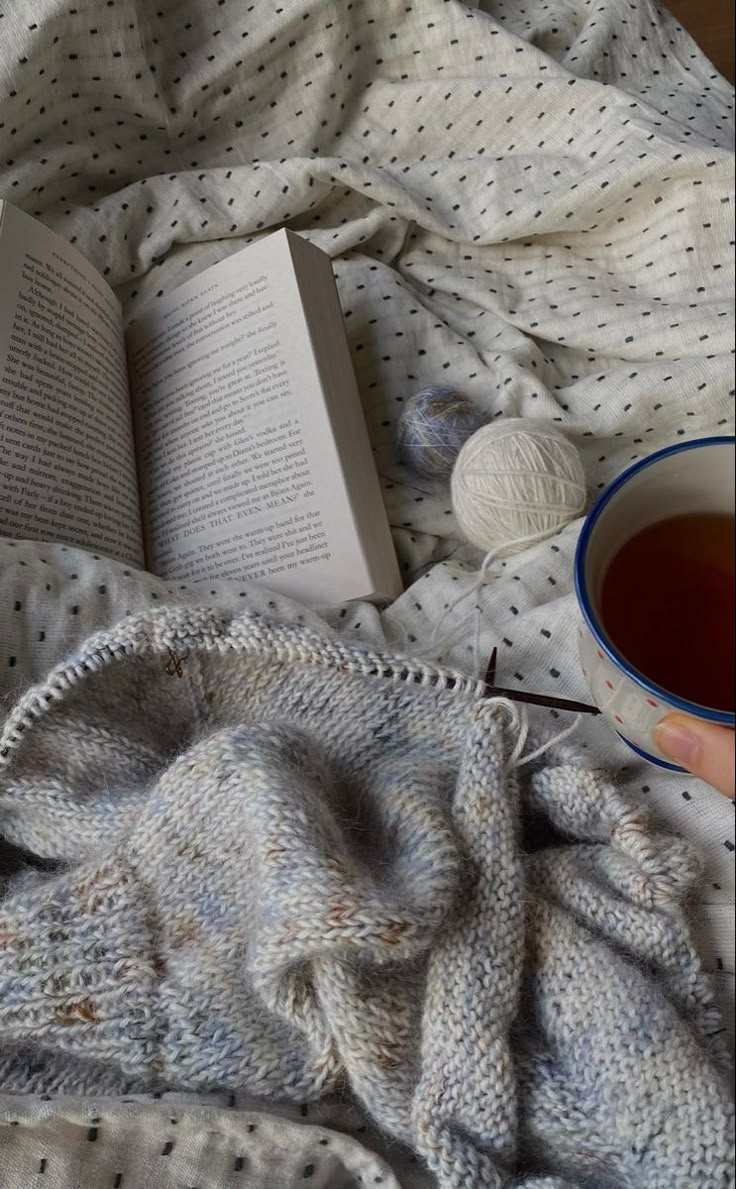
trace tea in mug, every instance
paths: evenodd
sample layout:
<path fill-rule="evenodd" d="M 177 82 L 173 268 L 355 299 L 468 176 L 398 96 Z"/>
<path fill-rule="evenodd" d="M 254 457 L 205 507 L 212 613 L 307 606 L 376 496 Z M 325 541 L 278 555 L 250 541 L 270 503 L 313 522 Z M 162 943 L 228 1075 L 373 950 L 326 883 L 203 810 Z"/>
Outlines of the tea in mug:
<path fill-rule="evenodd" d="M 730 712 L 734 710 L 734 516 L 726 514 L 697 513 L 675 516 L 650 525 L 626 542 L 612 561 L 603 579 L 600 602 L 600 615 L 605 632 L 618 651 L 642 675 L 674 695 L 708 708 Z"/>

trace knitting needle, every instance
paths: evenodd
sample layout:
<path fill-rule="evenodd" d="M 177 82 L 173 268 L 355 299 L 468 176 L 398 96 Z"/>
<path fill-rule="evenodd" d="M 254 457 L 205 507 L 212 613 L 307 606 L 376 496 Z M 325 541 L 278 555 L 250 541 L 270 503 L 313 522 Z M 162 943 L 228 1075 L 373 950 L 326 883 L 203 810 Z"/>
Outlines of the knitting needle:
<path fill-rule="evenodd" d="M 593 715 L 601 714 L 597 707 L 575 701 L 562 699 L 545 695 L 528 693 L 509 689 L 495 685 L 495 677 L 497 657 L 497 648 L 493 648 L 484 680 L 484 697 L 505 697 L 513 701 L 552 708 L 577 713 L 585 713 Z"/>

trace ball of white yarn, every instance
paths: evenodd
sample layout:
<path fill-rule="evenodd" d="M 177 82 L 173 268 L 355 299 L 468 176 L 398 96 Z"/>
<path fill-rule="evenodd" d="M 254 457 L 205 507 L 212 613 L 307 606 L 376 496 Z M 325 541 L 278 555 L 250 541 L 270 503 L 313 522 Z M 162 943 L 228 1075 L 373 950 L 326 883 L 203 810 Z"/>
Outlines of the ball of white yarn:
<path fill-rule="evenodd" d="M 558 432 L 526 419 L 506 419 L 481 427 L 462 447 L 451 477 L 452 504 L 459 526 L 468 540 L 486 553 L 509 556 L 554 533 L 582 512 L 586 498 L 584 471 L 576 448 Z"/>

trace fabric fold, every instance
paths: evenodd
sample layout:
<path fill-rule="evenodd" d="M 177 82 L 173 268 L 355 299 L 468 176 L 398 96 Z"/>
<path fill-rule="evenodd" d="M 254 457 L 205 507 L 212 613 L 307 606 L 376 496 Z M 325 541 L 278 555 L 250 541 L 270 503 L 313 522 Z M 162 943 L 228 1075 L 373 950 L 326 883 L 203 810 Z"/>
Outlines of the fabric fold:
<path fill-rule="evenodd" d="M 577 766 L 568 746 L 562 763 L 515 769 L 513 732 L 505 709 L 463 675 L 349 644 L 294 624 L 162 607 L 98 637 L 19 701 L 0 740 L 0 812 L 15 841 L 56 862 L 58 870 L 18 872 L 0 902 L 0 1074 L 6 1089 L 110 1093 L 117 1084 L 161 1090 L 246 1092 L 264 1099 L 305 1103 L 346 1091 L 362 1103 L 383 1132 L 410 1146 L 444 1189 L 550 1186 L 605 1189 L 727 1189 L 731 1160 L 732 1099 L 723 1074 L 721 1023 L 681 905 L 699 867 L 683 842 L 652 832 L 645 816 L 600 773 Z M 168 663 L 170 651 L 186 658 L 179 678 Z"/>

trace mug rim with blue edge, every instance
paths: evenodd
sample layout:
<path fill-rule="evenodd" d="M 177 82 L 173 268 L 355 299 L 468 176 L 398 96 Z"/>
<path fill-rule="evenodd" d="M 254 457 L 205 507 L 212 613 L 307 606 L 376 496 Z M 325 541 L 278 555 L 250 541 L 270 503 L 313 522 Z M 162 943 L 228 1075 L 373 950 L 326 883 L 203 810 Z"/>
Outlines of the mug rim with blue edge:
<path fill-rule="evenodd" d="M 736 712 L 722 711 L 682 698 L 653 682 L 632 666 L 605 635 L 588 596 L 584 577 L 587 552 L 598 519 L 614 495 L 636 474 L 663 459 L 675 454 L 698 448 L 726 445 L 733 448 L 736 444 L 736 436 L 721 435 L 696 439 L 666 447 L 640 460 L 617 476 L 599 495 L 588 513 L 578 538 L 574 561 L 574 582 L 577 601 L 586 624 L 598 646 L 615 666 L 643 690 L 661 699 L 674 709 L 703 720 L 732 727 L 736 726 Z"/>

